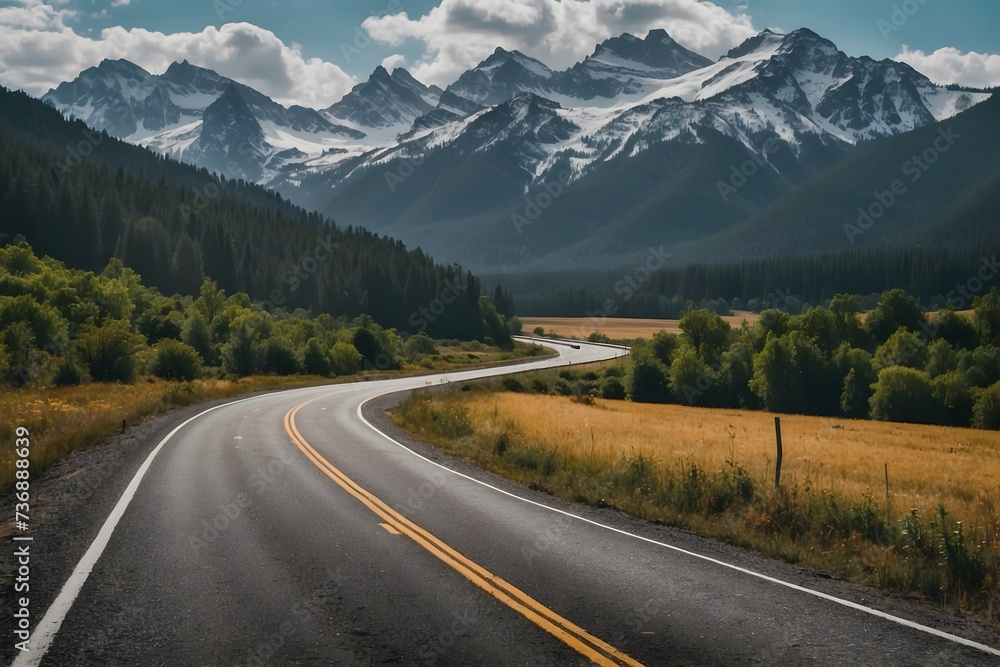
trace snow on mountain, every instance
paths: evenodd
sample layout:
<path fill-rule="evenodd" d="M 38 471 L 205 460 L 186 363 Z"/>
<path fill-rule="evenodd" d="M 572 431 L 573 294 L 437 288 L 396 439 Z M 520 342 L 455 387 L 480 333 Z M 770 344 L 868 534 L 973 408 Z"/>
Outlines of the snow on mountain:
<path fill-rule="evenodd" d="M 510 52 L 498 46 L 493 54 L 474 68 L 463 73 L 457 81 L 446 88 L 446 92 L 473 102 L 482 106 L 493 106 L 504 102 L 523 92 L 528 92 L 544 95 L 557 92 L 555 73 L 542 63 L 517 51 Z"/>
<path fill-rule="evenodd" d="M 413 78 L 406 69 L 396 68 L 391 75 L 384 67 L 378 66 L 366 82 L 357 85 L 343 99 L 322 112 L 324 116 L 334 122 L 344 123 L 370 134 L 386 135 L 392 137 L 408 130 L 412 125 L 415 119 L 433 110 L 440 100 L 443 91 L 435 86 L 428 87 Z"/>
<path fill-rule="evenodd" d="M 146 146 L 177 158 L 223 172 L 228 176 L 259 180 L 278 167 L 278 162 L 296 157 L 285 152 L 294 144 L 304 155 L 319 154 L 331 147 L 365 140 L 364 132 L 332 122 L 315 110 L 299 106 L 284 107 L 254 89 L 188 62 L 174 63 L 161 75 L 154 75 L 126 60 L 105 60 L 97 67 L 86 70 L 74 81 L 62 84 L 42 98 L 66 115 L 78 117 L 94 128 L 108 131 L 111 135 Z M 238 150 L 241 145 L 245 152 L 236 160 L 219 161 L 220 156 Z M 221 140 L 233 141 L 232 146 L 219 144 Z M 273 168 L 270 172 L 264 168 L 270 161 Z"/>
<path fill-rule="evenodd" d="M 848 57 L 829 41 L 804 28 L 786 35 L 767 30 L 748 40 L 714 63 L 680 45 L 663 30 L 652 30 L 643 40 L 627 33 L 599 44 L 591 56 L 561 73 L 520 52 L 499 49 L 444 90 L 421 83 L 400 67 L 390 73 L 381 66 L 337 103 L 322 111 L 298 107 L 286 108 L 253 89 L 185 61 L 156 76 L 127 61 L 106 61 L 51 91 L 43 98 L 67 115 L 77 116 L 92 126 L 175 157 L 214 169 L 267 184 L 293 188 L 315 176 L 329 175 L 322 188 L 337 188 L 349 176 L 394 160 L 423 157 L 456 146 L 469 153 L 504 149 L 511 155 L 525 190 L 567 166 L 576 180 L 619 159 L 634 157 L 674 142 L 697 144 L 710 136 L 725 136 L 760 157 L 768 139 L 779 139 L 784 152 L 807 164 L 810 152 L 899 134 L 952 116 L 986 99 L 988 94 L 938 87 L 905 63 Z M 773 164 L 775 172 L 796 166 Z"/>
<path fill-rule="evenodd" d="M 565 95 L 589 101 L 596 97 L 616 98 L 622 95 L 633 95 L 648 91 L 659 83 L 711 65 L 712 61 L 679 45 L 663 30 L 652 30 L 644 40 L 627 33 L 601 43 L 592 55 L 560 75 L 559 89 Z"/>
<path fill-rule="evenodd" d="M 401 137 L 398 147 L 373 152 L 351 167 L 351 174 L 392 157 L 416 159 L 456 143 L 471 152 L 487 151 L 503 143 L 523 167 L 525 188 L 551 177 L 556 169 L 569 165 L 574 180 L 621 156 L 630 157 L 674 141 L 697 143 L 708 133 L 726 136 L 767 160 L 764 144 L 771 138 L 779 140 L 786 152 L 808 162 L 808 152 L 818 146 L 852 145 L 861 141 L 899 134 L 944 119 L 989 97 L 985 94 L 941 88 L 905 64 L 845 56 L 834 44 L 805 29 L 785 35 L 764 31 L 714 63 L 668 78 L 705 60 L 674 43 L 663 31 L 654 31 L 645 41 L 626 35 L 600 45 L 594 55 L 568 72 L 614 83 L 625 97 L 630 83 L 643 88 L 655 83 L 655 89 L 635 102 L 621 101 L 611 107 L 566 103 L 566 89 L 557 74 L 520 54 L 500 49 L 446 90 L 436 111 L 419 119 L 412 132 Z M 466 114 L 477 112 L 475 106 L 441 112 L 445 102 L 463 99 L 488 103 L 509 96 L 469 123 Z M 641 72 L 648 75 L 640 82 L 634 75 Z"/>

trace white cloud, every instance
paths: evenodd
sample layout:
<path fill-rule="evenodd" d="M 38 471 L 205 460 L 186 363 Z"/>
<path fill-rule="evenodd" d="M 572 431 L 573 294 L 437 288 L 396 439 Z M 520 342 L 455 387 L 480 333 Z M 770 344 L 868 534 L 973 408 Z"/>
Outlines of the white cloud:
<path fill-rule="evenodd" d="M 405 67 L 406 57 L 400 54 L 394 54 L 384 58 L 381 64 L 384 68 L 391 73 L 396 67 Z"/>
<path fill-rule="evenodd" d="M 710 2 L 695 0 L 442 0 L 441 4 L 419 19 L 410 19 L 406 13 L 367 19 L 362 26 L 375 40 L 395 47 L 410 41 L 422 42 L 425 54 L 412 68 L 412 73 L 424 82 L 448 85 L 464 71 L 486 58 L 498 45 L 510 50 L 519 50 L 544 62 L 554 69 L 566 68 L 592 53 L 595 45 L 608 38 L 627 32 L 643 37 L 652 28 L 665 28 L 672 37 L 684 46 L 714 59 L 756 33 L 743 6 L 734 7 L 733 14 Z"/>
<path fill-rule="evenodd" d="M 65 28 L 65 19 L 72 17 L 76 13 L 70 10 L 61 10 L 39 0 L 19 0 L 20 6 L 10 6 L 0 7 L 0 28 L 5 29 L 44 30 L 53 30 Z"/>
<path fill-rule="evenodd" d="M 903 52 L 896 56 L 895 60 L 908 64 L 935 82 L 941 84 L 952 84 L 956 83 L 973 87 L 993 87 L 1000 86 L 1000 54 L 982 54 L 975 52 L 963 53 L 954 47 L 945 47 L 928 54 L 920 50 L 911 50 L 907 45 L 903 45 Z"/>
<path fill-rule="evenodd" d="M 34 0 L 26 0 L 23 7 L 0 8 L 0 82 L 9 87 L 20 88 L 38 97 L 62 82 L 74 79 L 82 70 L 98 64 L 104 59 L 127 59 L 154 73 L 162 73 L 172 62 L 185 59 L 256 88 L 281 103 L 323 108 L 341 99 L 356 82 L 338 66 L 317 58 L 305 59 L 298 44 L 287 46 L 272 32 L 248 23 L 225 24 L 220 28 L 208 26 L 202 32 L 165 34 L 138 28 L 127 30 L 119 26 L 103 30 L 96 39 L 79 35 L 65 25 L 66 12 Z"/>

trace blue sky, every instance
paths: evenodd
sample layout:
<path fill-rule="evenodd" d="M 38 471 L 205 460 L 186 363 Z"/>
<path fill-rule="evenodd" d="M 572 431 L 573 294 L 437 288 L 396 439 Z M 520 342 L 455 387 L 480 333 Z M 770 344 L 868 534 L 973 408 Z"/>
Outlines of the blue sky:
<path fill-rule="evenodd" d="M 825 2 L 802 0 L 751 0 L 743 2 L 720 0 L 716 5 L 735 10 L 743 5 L 757 28 L 780 28 L 787 31 L 806 26 L 833 41 L 849 55 L 869 55 L 876 58 L 889 58 L 901 53 L 903 44 L 929 53 L 943 47 L 955 47 L 964 52 L 1000 53 L 1000 3 L 996 0 L 959 0 L 953 3 L 942 0 L 913 0 L 912 5 L 920 7 L 898 28 L 892 21 L 894 5 L 901 8 L 907 3 L 897 0 L 840 0 Z M 347 63 L 338 45 L 354 40 L 354 32 L 369 16 L 387 13 L 390 0 L 356 0 L 333 2 L 321 0 L 293 0 L 257 2 L 253 0 L 212 2 L 208 0 L 176 0 L 166 3 L 149 0 L 133 0 L 129 6 L 113 9 L 108 17 L 81 17 L 80 27 L 91 30 L 119 24 L 128 27 L 143 27 L 164 32 L 197 31 L 207 26 L 244 20 L 269 29 L 286 43 L 299 42 L 308 57 L 319 57 L 339 65 L 352 75 L 366 75 L 394 49 L 379 45 L 364 51 L 362 56 Z M 398 0 L 398 5 L 412 17 L 423 15 L 439 4 L 439 0 Z M 110 7 L 111 1 L 70 3 L 82 6 Z M 879 20 L 894 28 L 883 32 Z"/>
<path fill-rule="evenodd" d="M 380 64 L 405 66 L 424 81 L 445 85 L 497 47 L 517 48 L 561 70 L 590 53 L 597 42 L 625 31 L 642 36 L 652 27 L 664 27 L 681 43 L 714 59 L 763 27 L 791 30 L 805 25 L 831 40 L 848 54 L 903 59 L 935 80 L 980 85 L 1000 85 L 1000 2 L 989 0 L 841 0 L 826 3 L 794 0 L 717 0 L 716 4 L 693 0 L 183 0 L 0 0 L 0 82 L 38 94 L 107 57 L 125 57 L 157 73 L 172 61 L 185 58 L 255 86 L 282 102 L 323 106 L 336 100 Z"/>

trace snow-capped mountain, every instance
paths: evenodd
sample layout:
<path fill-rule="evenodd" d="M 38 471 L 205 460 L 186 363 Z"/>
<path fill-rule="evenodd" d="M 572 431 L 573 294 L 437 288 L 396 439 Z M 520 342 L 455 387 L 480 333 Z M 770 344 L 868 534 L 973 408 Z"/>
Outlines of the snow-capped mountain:
<path fill-rule="evenodd" d="M 498 46 L 493 54 L 474 68 L 463 73 L 456 82 L 446 88 L 446 92 L 473 102 L 482 106 L 491 106 L 502 103 L 523 92 L 533 92 L 539 94 L 549 94 L 558 92 L 556 74 L 544 64 L 517 51 L 510 52 Z"/>
<path fill-rule="evenodd" d="M 306 163 L 288 168 L 287 180 L 302 184 L 297 193 L 333 192 L 324 211 L 351 225 L 363 223 L 437 253 L 484 269 L 527 261 L 552 262 L 555 250 L 563 257 L 632 252 L 653 237 L 680 242 L 736 223 L 844 158 L 858 143 L 898 135 L 948 118 L 988 98 L 988 94 L 938 87 L 906 64 L 849 57 L 808 29 L 784 35 L 765 31 L 715 62 L 671 79 L 654 80 L 655 89 L 614 105 L 568 105 L 552 100 L 557 75 L 526 65 L 517 55 L 497 51 L 491 65 L 459 80 L 488 87 L 499 97 L 512 93 L 511 81 L 532 84 L 509 99 L 434 128 L 430 124 L 366 155 L 325 165 Z M 544 201 L 554 187 L 561 193 L 535 225 L 525 213 L 539 195 Z M 753 177 L 731 175 L 749 160 Z M 455 84 L 445 94 L 469 93 L 468 86 Z M 608 72 L 593 59 L 587 69 Z M 309 199 L 309 204 L 323 207 L 324 199 Z M 518 77 L 499 76 L 503 67 Z M 378 191 L 393 194 L 376 202 Z M 596 53 L 609 54 L 614 43 Z M 297 190 L 281 187 L 293 197 Z"/>
<path fill-rule="evenodd" d="M 42 98 L 66 115 L 79 118 L 91 126 L 123 139 L 141 144 L 168 155 L 224 173 L 227 177 L 263 180 L 287 159 L 300 159 L 319 154 L 331 147 L 364 139 L 364 132 L 332 122 L 315 110 L 299 106 L 284 107 L 254 89 L 188 62 L 174 63 L 161 75 L 153 75 L 127 60 L 105 60 L 97 67 L 86 70 L 74 81 L 62 84 Z M 239 160 L 221 159 L 238 154 Z M 223 140 L 236 142 L 231 145 L 222 145 Z"/>
<path fill-rule="evenodd" d="M 443 91 L 435 86 L 426 86 L 412 77 L 408 71 L 402 68 L 396 68 L 391 75 L 384 67 L 379 66 L 366 82 L 357 85 L 342 100 L 323 111 L 325 116 L 335 122 L 347 123 L 362 130 L 394 128 L 399 132 L 408 130 L 417 118 L 431 111 L 438 105 Z"/>
<path fill-rule="evenodd" d="M 598 46 L 592 55 L 560 75 L 559 89 L 566 96 L 589 100 L 595 97 L 611 98 L 648 92 L 657 83 L 675 78 L 710 65 L 712 61 L 685 48 L 676 42 L 663 30 L 652 30 L 644 40 L 628 34 L 607 40 Z"/>
<path fill-rule="evenodd" d="M 605 255 L 625 256 L 656 238 L 678 243 L 737 224 L 845 157 L 859 144 L 903 134 L 952 117 L 990 97 L 986 93 L 938 86 L 904 63 L 850 57 L 809 29 L 784 34 L 764 31 L 713 62 L 681 46 L 660 29 L 641 39 L 627 34 L 603 42 L 583 61 L 560 73 L 519 52 L 499 49 L 444 90 L 419 82 L 405 70 L 379 68 L 339 102 L 322 111 L 280 105 L 251 88 L 184 62 L 155 77 L 127 61 L 107 61 L 45 95 L 48 102 L 98 128 L 198 165 L 275 187 L 285 196 L 347 224 L 362 225 L 424 247 L 437 256 L 481 268 Z M 553 200 L 544 210 L 544 226 L 525 215 L 541 192 Z M 752 177 L 733 177 L 749 159 L 753 164 Z"/>

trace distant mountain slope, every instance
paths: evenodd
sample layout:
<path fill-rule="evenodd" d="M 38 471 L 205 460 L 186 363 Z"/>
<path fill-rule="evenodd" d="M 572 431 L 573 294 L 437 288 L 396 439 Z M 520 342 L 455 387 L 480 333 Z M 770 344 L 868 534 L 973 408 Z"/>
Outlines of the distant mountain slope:
<path fill-rule="evenodd" d="M 788 193 L 740 225 L 677 250 L 689 257 L 723 259 L 784 256 L 863 247 L 955 247 L 1000 241 L 1000 96 L 994 94 L 990 99 L 953 118 L 884 141 L 860 147 L 857 152 L 805 186 Z"/>
<path fill-rule="evenodd" d="M 396 144 L 326 166 L 307 162 L 286 169 L 280 190 L 343 220 L 368 225 L 481 269 L 568 267 L 584 260 L 603 267 L 626 263 L 653 244 L 694 243 L 744 221 L 852 153 L 857 145 L 906 133 L 951 116 L 988 98 L 984 93 L 940 88 L 904 63 L 847 57 L 828 41 L 805 29 L 784 36 L 766 31 L 716 63 L 665 82 L 642 101 L 613 108 L 582 107 L 566 108 L 539 93 L 521 92 L 512 99 L 438 127 L 406 135 Z M 498 50 L 481 76 L 497 76 L 503 67 L 527 71 L 538 90 L 557 77 Z M 462 87 L 450 87 L 446 94 L 463 93 Z M 324 206 L 322 193 L 332 192 Z"/>
<path fill-rule="evenodd" d="M 322 112 L 334 122 L 346 121 L 363 129 L 396 128 L 397 133 L 404 132 L 410 128 L 416 118 L 433 110 L 440 100 L 443 91 L 435 86 L 426 86 L 415 79 L 405 69 L 396 68 L 391 75 L 384 67 L 378 66 L 366 83 L 358 84 L 344 99 Z"/>
<path fill-rule="evenodd" d="M 430 334 L 452 337 L 477 335 L 481 328 L 478 281 L 455 267 L 441 267 L 420 251 L 408 251 L 400 242 L 357 228 L 338 228 L 329 220 L 295 206 L 259 186 L 212 177 L 206 170 L 184 165 L 87 128 L 81 121 L 65 121 L 56 110 L 26 95 L 0 88 L 0 230 L 6 243 L 22 234 L 40 254 L 50 255 L 76 268 L 101 270 L 111 256 L 117 256 L 165 293 L 194 294 L 207 275 L 229 292 L 245 291 L 253 298 L 290 311 L 299 308 L 351 317 L 366 313 L 385 326 L 415 332 L 409 316 L 439 297 L 443 289 L 458 290 L 459 296 L 444 314 L 428 322 Z"/>
<path fill-rule="evenodd" d="M 299 106 L 286 108 L 256 90 L 186 61 L 172 64 L 163 75 L 155 76 L 126 60 L 105 60 L 99 66 L 86 70 L 74 81 L 62 84 L 44 96 L 44 100 L 68 116 L 79 118 L 92 127 L 133 143 L 139 143 L 187 162 L 206 167 L 232 178 L 242 178 L 256 182 L 267 180 L 268 173 L 289 159 L 301 159 L 310 154 L 321 154 L 326 148 L 365 138 L 364 132 L 330 121 L 317 111 Z"/>
<path fill-rule="evenodd" d="M 984 92 L 938 86 L 903 62 L 848 56 L 828 40 L 805 28 L 785 35 L 766 30 L 713 63 L 675 42 L 664 30 L 653 30 L 643 40 L 628 34 L 604 41 L 582 62 L 560 73 L 523 53 L 499 49 L 444 90 L 420 83 L 404 70 L 379 68 L 341 101 L 323 111 L 281 107 L 258 92 L 182 62 L 157 78 L 128 63 L 103 63 L 45 97 L 67 112 L 114 128 L 156 150 L 227 175 L 269 185 L 296 203 L 346 222 L 390 234 L 435 255 L 486 270 L 557 268 L 585 262 L 607 267 L 631 263 L 654 243 L 710 251 L 705 240 L 741 225 L 859 149 L 955 117 L 990 97 Z M 830 239 L 802 228 L 793 234 L 803 248 L 823 250 Z"/>

